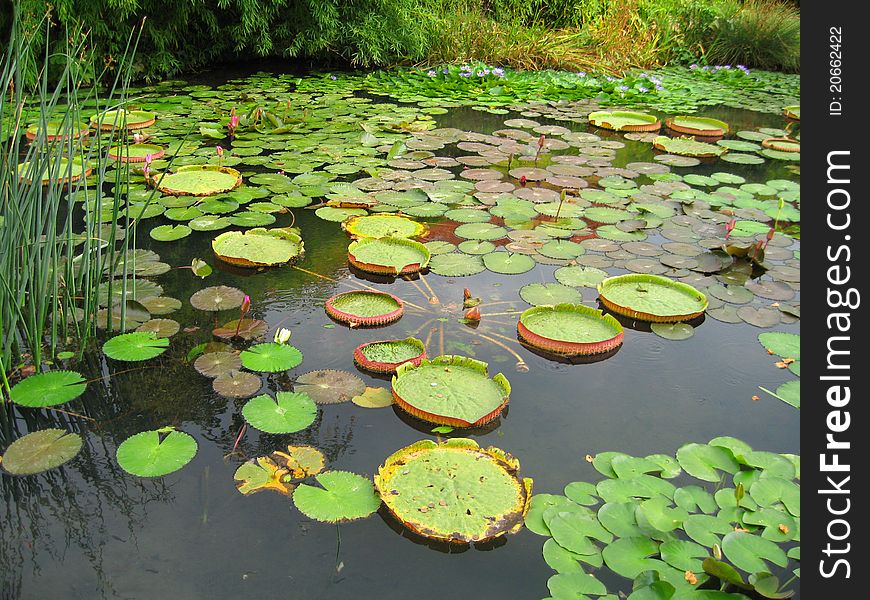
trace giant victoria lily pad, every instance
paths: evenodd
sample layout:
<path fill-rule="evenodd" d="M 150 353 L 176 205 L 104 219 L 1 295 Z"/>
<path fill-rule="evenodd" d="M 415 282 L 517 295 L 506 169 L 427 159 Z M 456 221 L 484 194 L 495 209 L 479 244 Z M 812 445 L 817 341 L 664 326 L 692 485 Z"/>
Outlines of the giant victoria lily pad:
<path fill-rule="evenodd" d="M 511 389 L 508 381 L 501 372 L 490 379 L 486 363 L 467 357 L 447 355 L 423 361 L 418 365 L 404 363 L 398 367 L 392 381 L 392 391 L 397 404 L 408 413 L 427 422 L 456 427 L 471 427 L 483 425 L 497 418 L 508 403 Z"/>
<path fill-rule="evenodd" d="M 721 146 L 698 141 L 692 138 L 685 137 L 677 138 L 672 138 L 665 136 L 658 136 L 653 142 L 653 146 L 659 150 L 673 155 L 689 157 L 704 158 L 718 157 L 728 150 Z"/>
<path fill-rule="evenodd" d="M 122 162 L 138 163 L 147 161 L 149 156 L 154 160 L 161 158 L 165 152 L 164 147 L 154 144 L 148 144 L 141 143 L 137 144 L 119 145 L 114 146 L 108 150 L 107 154 L 109 158 Z"/>
<path fill-rule="evenodd" d="M 518 475 L 520 465 L 517 459 L 496 447 L 482 448 L 472 439 L 455 438 L 440 444 L 427 440 L 417 442 L 398 451 L 387 458 L 374 478 L 376 488 L 389 512 L 406 527 L 415 533 L 434 540 L 457 543 L 481 542 L 519 531 L 529 507 L 533 480 Z"/>
<path fill-rule="evenodd" d="M 245 267 L 262 267 L 279 265 L 293 262 L 301 257 L 304 251 L 304 244 L 298 230 L 294 228 L 276 228 L 272 229 L 254 228 L 244 232 L 236 231 L 231 231 L 220 234 L 212 242 L 212 248 L 215 254 L 220 260 L 235 265 Z"/>
<path fill-rule="evenodd" d="M 151 175 L 151 180 L 158 190 L 164 194 L 174 196 L 196 196 L 201 197 L 210 196 L 230 191 L 242 185 L 242 177 L 239 171 L 231 168 L 212 165 L 183 165 L 175 173 Z"/>
<path fill-rule="evenodd" d="M 716 119 L 704 117 L 690 116 L 676 116 L 665 120 L 665 125 L 672 130 L 685 135 L 707 137 L 720 137 L 726 134 L 729 128 L 728 124 L 723 121 Z"/>
<path fill-rule="evenodd" d="M 658 322 L 678 322 L 692 319 L 703 314 L 707 307 L 707 297 L 690 285 L 660 276 L 639 274 L 629 274 L 607 278 L 598 285 L 599 299 L 607 308 L 619 314 L 640 320 Z"/>
<path fill-rule="evenodd" d="M 110 131 L 114 129 L 140 129 L 148 127 L 156 122 L 156 115 L 154 112 L 138 110 L 117 109 L 106 111 L 93 115 L 90 119 L 91 125 L 105 131 Z"/>
<path fill-rule="evenodd" d="M 326 300 L 325 309 L 328 315 L 337 321 L 353 325 L 370 326 L 377 326 L 389 324 L 401 318 L 405 307 L 399 297 L 383 292 L 361 290 L 339 293 Z"/>
<path fill-rule="evenodd" d="M 397 367 L 406 362 L 411 362 L 418 366 L 427 356 L 423 342 L 415 338 L 411 337 L 403 340 L 390 340 L 370 342 L 357 347 L 354 352 L 354 361 L 360 368 L 377 373 L 394 373 Z"/>
<path fill-rule="evenodd" d="M 661 122 L 653 115 L 641 112 L 627 111 L 596 111 L 588 115 L 589 121 L 593 126 L 616 131 L 643 132 L 649 132 L 658 131 L 661 126 Z"/>
<path fill-rule="evenodd" d="M 598 354 L 611 351 L 621 345 L 624 337 L 623 326 L 611 315 L 604 314 L 599 310 L 579 304 L 558 304 L 554 306 L 538 306 L 528 309 L 521 314 L 517 325 L 520 338 L 533 347 L 556 354 L 573 356 Z"/>
<path fill-rule="evenodd" d="M 426 232 L 426 226 L 420 223 L 399 215 L 383 214 L 354 216 L 342 223 L 342 228 L 350 235 L 359 238 L 375 238 L 388 237 L 407 238 L 416 237 Z"/>
<path fill-rule="evenodd" d="M 410 274 L 418 272 L 429 264 L 430 252 L 422 243 L 407 239 L 395 237 L 384 237 L 382 238 L 365 238 L 354 241 L 348 246 L 348 254 L 349 262 L 360 270 L 371 273 L 390 275 Z"/>

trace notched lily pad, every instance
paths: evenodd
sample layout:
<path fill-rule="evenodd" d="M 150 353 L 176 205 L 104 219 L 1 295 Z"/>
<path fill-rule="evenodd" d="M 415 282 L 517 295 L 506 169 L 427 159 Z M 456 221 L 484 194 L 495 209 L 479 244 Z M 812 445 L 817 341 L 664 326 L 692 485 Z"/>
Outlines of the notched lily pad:
<path fill-rule="evenodd" d="M 519 478 L 519 462 L 505 451 L 492 447 L 484 449 L 471 439 L 455 438 L 440 444 L 427 440 L 415 443 L 398 451 L 386 459 L 375 477 L 375 486 L 389 512 L 411 531 L 434 540 L 459 543 L 480 542 L 518 531 L 529 508 L 532 480 Z"/>
<path fill-rule="evenodd" d="M 30 432 L 11 443 L 3 455 L 0 464 L 5 471 L 13 475 L 29 475 L 39 473 L 59 466 L 75 457 L 81 449 L 84 440 L 80 435 L 60 429 L 48 429 Z"/>

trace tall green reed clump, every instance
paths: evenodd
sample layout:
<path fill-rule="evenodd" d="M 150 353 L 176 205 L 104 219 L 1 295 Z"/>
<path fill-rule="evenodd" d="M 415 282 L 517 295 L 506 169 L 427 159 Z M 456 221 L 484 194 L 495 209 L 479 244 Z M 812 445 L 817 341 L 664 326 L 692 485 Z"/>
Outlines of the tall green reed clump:
<path fill-rule="evenodd" d="M 8 393 L 8 374 L 19 368 L 38 371 L 61 351 L 82 352 L 96 331 L 101 297 L 114 298 L 112 286 L 135 285 L 135 279 L 127 280 L 128 262 L 135 239 L 135 219 L 126 214 L 125 190 L 129 184 L 129 168 L 115 168 L 107 153 L 110 139 L 125 141 L 123 110 L 127 100 L 125 92 L 130 77 L 129 60 L 135 50 L 138 34 L 132 33 L 124 56 L 114 74 L 96 71 L 87 53 L 89 38 L 80 31 L 67 31 L 64 50 L 42 53 L 37 84 L 27 86 L 23 60 L 31 53 L 34 37 L 22 33 L 19 17 L 14 16 L 8 45 L 0 59 L 0 378 Z M 88 120 L 95 113 L 107 115 L 97 120 L 112 123 L 107 135 L 94 135 Z M 111 305 L 101 324 L 112 328 Z M 41 35 L 49 36 L 50 22 L 46 17 Z M 124 306 L 120 306 L 120 320 L 123 328 Z M 103 193 L 108 186 L 113 190 L 110 196 Z M 120 298 L 128 291 L 122 288 Z"/>

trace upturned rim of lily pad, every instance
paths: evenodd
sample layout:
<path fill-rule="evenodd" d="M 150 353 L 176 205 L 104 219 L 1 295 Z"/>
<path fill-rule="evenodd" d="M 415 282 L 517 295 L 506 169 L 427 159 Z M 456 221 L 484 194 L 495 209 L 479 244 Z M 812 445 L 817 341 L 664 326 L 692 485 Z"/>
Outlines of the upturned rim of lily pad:
<path fill-rule="evenodd" d="M 108 131 L 125 128 L 129 130 L 140 129 L 148 127 L 155 123 L 157 117 L 156 113 L 148 111 L 136 110 L 116 109 L 114 110 L 109 110 L 93 115 L 90 119 L 91 125 L 98 128 L 103 131 Z M 120 123 L 116 124 L 114 118 L 106 122 L 105 117 L 109 115 L 123 110 L 124 116 Z M 131 121 L 131 117 L 138 119 Z"/>
<path fill-rule="evenodd" d="M 598 284 L 599 299 L 606 308 L 618 314 L 642 321 L 667 323 L 685 321 L 701 316 L 706 310 L 708 303 L 706 296 L 695 288 L 688 284 L 657 275 L 630 273 L 607 278 Z M 637 310 L 627 305 L 621 305 L 606 297 L 607 289 L 624 283 L 643 283 L 672 288 L 680 292 L 698 304 L 697 310 L 685 313 L 657 314 Z"/>
<path fill-rule="evenodd" d="M 259 227 L 241 231 L 230 231 L 224 232 L 215 237 L 211 244 L 213 252 L 218 259 L 226 263 L 242 267 L 251 268 L 268 267 L 295 263 L 304 256 L 304 241 L 296 228 L 274 228 L 268 229 Z M 228 240 L 235 240 L 239 238 L 250 240 L 255 240 L 255 236 L 268 236 L 285 242 L 286 249 L 281 257 L 290 256 L 287 260 L 268 262 L 254 260 L 241 256 L 230 256 L 226 247 Z M 294 255 L 288 252 L 292 245 L 298 250 Z"/>
<path fill-rule="evenodd" d="M 79 127 L 74 136 L 69 136 L 64 133 L 58 134 L 45 133 L 45 141 L 50 142 L 64 141 L 73 137 L 76 139 L 81 139 L 88 136 L 90 132 L 90 127 L 87 123 L 79 122 L 77 127 Z M 25 133 L 25 137 L 28 141 L 32 142 L 36 140 L 40 133 L 40 123 L 35 123 L 28 127 Z M 46 124 L 50 127 L 53 125 L 62 127 L 62 123 L 55 121 L 50 121 Z"/>
<path fill-rule="evenodd" d="M 517 323 L 518 334 L 521 339 L 532 347 L 551 353 L 566 356 L 584 356 L 605 353 L 613 350 L 622 345 L 624 338 L 624 329 L 616 318 L 599 310 L 580 304 L 573 304 L 566 303 L 553 306 L 544 305 L 532 307 L 522 312 Z M 610 327 L 614 333 L 612 337 L 590 342 L 571 341 L 552 338 L 534 331 L 534 317 L 549 313 L 578 315 L 584 318 L 602 323 Z"/>
<path fill-rule="evenodd" d="M 594 126 L 615 131 L 642 132 L 653 132 L 658 131 L 661 127 L 661 121 L 653 115 L 646 113 L 635 111 L 597 111 L 593 112 L 588 115 L 589 122 Z M 608 116 L 623 117 L 629 117 L 638 119 L 642 123 L 621 125 L 617 127 L 605 120 Z"/>
<path fill-rule="evenodd" d="M 795 105 L 788 105 L 783 108 L 783 113 L 787 118 L 795 120 L 800 122 L 800 105 L 799 104 Z"/>
<path fill-rule="evenodd" d="M 466 438 L 453 438 L 440 443 L 430 440 L 422 440 L 406 446 L 387 457 L 374 476 L 374 485 L 389 513 L 409 530 L 425 538 L 444 542 L 462 544 L 479 543 L 508 534 L 516 533 L 522 528 L 531 503 L 533 479 L 519 477 L 520 463 L 514 456 L 494 446 L 483 448 L 474 440 Z M 480 460 L 490 462 L 503 471 L 513 483 L 516 494 L 516 502 L 509 513 L 498 515 L 485 531 L 450 531 L 427 526 L 423 519 L 415 519 L 420 513 L 419 509 L 403 510 L 397 503 L 397 496 L 392 493 L 394 486 L 392 482 L 397 475 L 402 477 L 408 470 L 406 465 L 418 460 L 424 460 L 434 452 L 459 452 L 474 455 Z"/>
<path fill-rule="evenodd" d="M 133 144 L 126 146 L 120 144 L 110 148 L 107 153 L 108 158 L 121 162 L 128 163 L 143 163 L 147 161 L 147 156 L 150 155 L 152 160 L 156 160 L 164 156 L 165 150 L 162 146 L 155 144 L 139 143 L 141 144 Z M 150 150 L 145 154 L 138 153 L 135 155 L 129 155 L 129 150 L 136 148 L 138 150 Z"/>
<path fill-rule="evenodd" d="M 431 254 L 428 248 L 420 242 L 404 238 L 392 237 L 384 237 L 380 238 L 363 238 L 355 240 L 348 246 L 348 259 L 351 265 L 365 272 L 376 274 L 397 276 L 417 273 L 428 266 Z M 373 246 L 403 246 L 411 249 L 417 253 L 419 258 L 418 262 L 406 264 L 400 270 L 394 266 L 362 261 L 358 259 L 356 253 L 360 250 Z"/>
<path fill-rule="evenodd" d="M 41 185 L 46 186 L 53 183 L 62 186 L 77 182 L 80 179 L 89 177 L 93 173 L 93 168 L 83 163 L 79 158 L 74 158 L 71 162 L 62 157 L 60 160 L 65 163 L 73 162 L 81 165 L 81 169 L 78 173 L 72 172 L 69 177 L 63 176 L 57 178 L 45 177 L 40 180 Z M 31 185 L 35 182 L 21 174 L 23 165 L 29 165 L 30 161 L 18 164 L 19 179 L 27 184 Z M 59 170 L 65 173 L 65 167 L 62 166 Z"/>
<path fill-rule="evenodd" d="M 365 233 L 363 229 L 365 223 L 375 219 L 382 221 L 394 220 L 395 222 L 404 224 L 413 228 L 413 233 L 406 235 L 395 235 L 390 237 L 412 238 L 420 236 L 426 233 L 428 229 L 426 225 L 402 215 L 391 214 L 387 213 L 381 213 L 369 215 L 359 215 L 353 216 L 341 223 L 342 229 L 350 236 L 355 239 L 371 238 L 372 236 Z"/>
<path fill-rule="evenodd" d="M 665 127 L 679 133 L 687 135 L 706 137 L 723 137 L 729 130 L 729 126 L 726 122 L 716 119 L 707 117 L 687 116 L 675 116 L 665 119 Z M 699 127 L 688 123 L 680 122 L 681 119 L 697 124 L 708 125 L 709 127 L 705 128 Z"/>
<path fill-rule="evenodd" d="M 425 359 L 416 365 L 410 362 L 404 363 L 396 368 L 396 372 L 392 379 L 392 391 L 396 404 L 404 411 L 419 419 L 439 425 L 446 425 L 459 428 L 467 428 L 483 426 L 499 417 L 509 402 L 511 387 L 506 377 L 501 372 L 490 378 L 487 363 L 469 357 L 454 355 L 443 355 L 429 359 Z M 412 399 L 402 397 L 397 390 L 397 385 L 402 378 L 415 371 L 431 367 L 442 369 L 446 372 L 459 373 L 464 370 L 489 378 L 494 385 L 498 387 L 501 395 L 501 402 L 487 413 L 473 421 L 445 414 L 438 414 L 417 406 Z M 455 371 L 446 371 L 452 367 Z"/>
<path fill-rule="evenodd" d="M 772 137 L 764 139 L 761 143 L 764 148 L 785 152 L 791 152 L 800 153 L 800 141 L 789 137 Z"/>
<path fill-rule="evenodd" d="M 412 337 L 403 339 L 381 340 L 364 343 L 356 347 L 354 351 L 354 361 L 356 365 L 365 370 L 377 373 L 387 374 L 394 373 L 398 367 L 406 362 L 410 362 L 417 367 L 427 356 L 424 344 L 416 338 Z M 399 362 L 389 362 L 372 360 L 365 356 L 365 349 L 376 344 L 401 344 L 414 346 L 419 349 L 419 354 L 405 361 Z"/>
<path fill-rule="evenodd" d="M 329 316 L 339 322 L 350 325 L 354 324 L 358 326 L 380 326 L 389 324 L 398 320 L 404 314 L 404 302 L 396 296 L 386 292 L 363 290 L 355 290 L 336 294 L 325 301 L 324 308 Z M 367 295 L 391 299 L 398 308 L 378 315 L 370 316 L 357 315 L 337 308 L 336 304 L 354 295 Z"/>
<path fill-rule="evenodd" d="M 159 190 L 163 194 L 175 196 L 184 196 L 207 197 L 231 191 L 241 186 L 243 181 L 241 173 L 237 170 L 230 167 L 205 164 L 207 165 L 184 165 L 180 167 L 173 173 L 159 173 L 146 176 L 146 182 Z M 164 182 L 176 176 L 196 171 L 207 171 L 223 173 L 233 178 L 232 184 L 218 187 L 201 192 L 193 192 L 179 188 L 174 188 Z"/>

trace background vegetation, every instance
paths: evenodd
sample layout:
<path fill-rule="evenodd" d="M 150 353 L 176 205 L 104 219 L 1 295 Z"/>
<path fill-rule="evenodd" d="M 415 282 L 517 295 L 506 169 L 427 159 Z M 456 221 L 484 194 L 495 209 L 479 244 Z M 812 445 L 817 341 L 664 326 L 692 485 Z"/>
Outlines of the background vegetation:
<path fill-rule="evenodd" d="M 48 12 L 59 26 L 53 32 L 82 26 L 90 32 L 92 44 L 88 49 L 98 63 L 113 67 L 126 46 L 127 33 L 147 15 L 135 70 L 136 77 L 152 80 L 202 68 L 219 61 L 261 57 L 296 57 L 313 61 L 362 67 L 450 62 L 475 59 L 509 67 L 612 71 L 663 64 L 737 64 L 775 70 L 795 71 L 799 68 L 800 24 L 799 3 L 780 0 L 110 0 L 17 0 L 24 26 L 38 38 L 32 52 L 37 57 L 46 44 L 51 47 L 64 43 L 62 36 L 47 37 L 37 26 Z M 11 0 L 0 0 L 0 39 L 7 39 L 11 20 Z M 25 70 L 34 77 L 37 60 L 31 57 Z"/>

